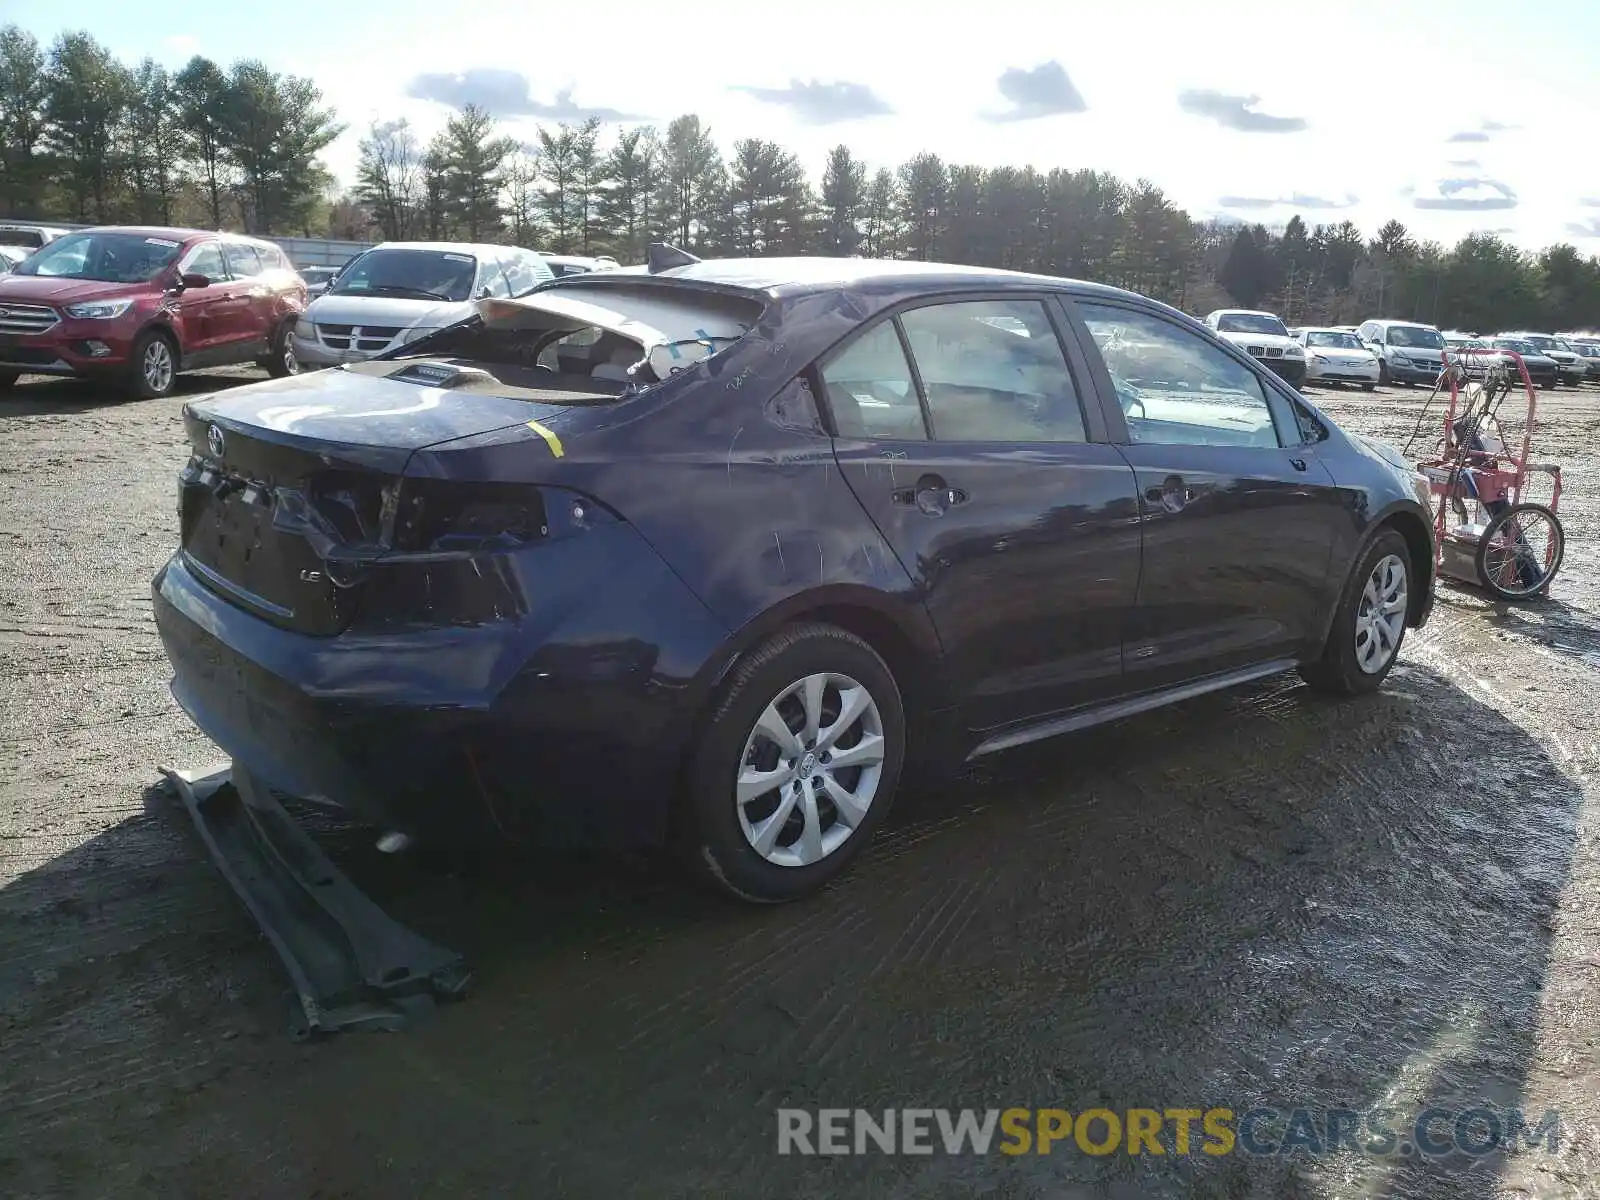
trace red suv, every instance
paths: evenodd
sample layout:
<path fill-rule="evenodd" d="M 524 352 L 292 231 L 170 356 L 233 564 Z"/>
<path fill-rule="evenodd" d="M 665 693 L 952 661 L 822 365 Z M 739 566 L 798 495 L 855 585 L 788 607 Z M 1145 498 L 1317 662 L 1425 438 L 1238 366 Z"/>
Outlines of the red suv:
<path fill-rule="evenodd" d="M 297 372 L 290 331 L 307 302 L 306 288 L 279 247 L 260 239 L 186 229 L 103 227 L 73 232 L 40 248 L 9 274 L 0 276 L 0 389 L 9 388 L 23 373 L 70 376 L 111 381 L 135 397 L 167 395 L 180 371 L 256 361 L 276 377 Z"/>

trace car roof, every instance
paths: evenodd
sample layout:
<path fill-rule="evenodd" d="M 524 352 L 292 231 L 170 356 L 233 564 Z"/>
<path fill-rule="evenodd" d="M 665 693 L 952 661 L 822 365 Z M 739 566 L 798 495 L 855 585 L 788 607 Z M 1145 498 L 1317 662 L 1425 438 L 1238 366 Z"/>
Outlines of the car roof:
<path fill-rule="evenodd" d="M 1251 310 L 1236 308 L 1215 309 L 1212 315 L 1240 315 L 1263 316 L 1279 319 L 1278 314 L 1264 310 Z"/>
<path fill-rule="evenodd" d="M 942 291 L 1065 290 L 1105 297 L 1134 299 L 1144 303 L 1160 303 L 1120 288 L 1063 277 L 985 267 L 913 260 L 820 257 L 710 259 L 654 272 L 635 266 L 561 279 L 561 286 L 635 286 L 642 280 L 677 280 L 709 288 L 788 299 L 847 288 L 880 294 Z"/>
<path fill-rule="evenodd" d="M 476 257 L 490 257 L 506 252 L 523 249 L 519 247 L 492 244 L 432 241 L 384 241 L 368 249 L 394 249 L 428 251 L 444 253 L 469 253 Z"/>

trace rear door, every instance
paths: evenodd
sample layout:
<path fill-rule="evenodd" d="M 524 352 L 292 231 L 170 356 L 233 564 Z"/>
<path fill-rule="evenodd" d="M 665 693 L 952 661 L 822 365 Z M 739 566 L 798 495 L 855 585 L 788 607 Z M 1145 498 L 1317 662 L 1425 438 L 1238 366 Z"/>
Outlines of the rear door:
<path fill-rule="evenodd" d="M 1124 658 L 1130 690 L 1146 691 L 1305 653 L 1318 634 L 1330 598 L 1328 573 L 1337 528 L 1349 524 L 1348 500 L 1318 457 L 1317 443 L 1302 436 L 1292 404 L 1260 371 L 1197 330 L 1134 302 L 1081 298 L 1069 305 L 1083 328 L 1103 394 L 1119 397 L 1106 418 L 1122 425 L 1120 448 L 1136 473 L 1144 551 L 1137 603 L 1124 633 Z"/>
<path fill-rule="evenodd" d="M 943 645 L 948 671 L 972 729 L 990 731 L 1110 697 L 1120 688 L 1122 613 L 1135 601 L 1139 558 L 1138 506 L 1133 471 L 1104 437 L 1104 419 L 1095 405 L 1083 406 L 1087 366 L 1076 346 L 1064 347 L 1052 303 L 1043 295 L 920 303 L 874 323 L 828 356 L 818 371 L 834 424 L 836 459 L 848 483 L 916 583 Z"/>

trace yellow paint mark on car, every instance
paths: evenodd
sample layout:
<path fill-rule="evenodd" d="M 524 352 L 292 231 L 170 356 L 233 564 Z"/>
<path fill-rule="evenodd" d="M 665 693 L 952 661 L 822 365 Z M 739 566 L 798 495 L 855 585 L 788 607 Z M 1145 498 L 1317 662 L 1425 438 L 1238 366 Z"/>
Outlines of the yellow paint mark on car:
<path fill-rule="evenodd" d="M 555 432 L 536 420 L 530 420 L 525 424 L 546 441 L 555 457 L 564 457 L 564 450 L 561 441 Z"/>

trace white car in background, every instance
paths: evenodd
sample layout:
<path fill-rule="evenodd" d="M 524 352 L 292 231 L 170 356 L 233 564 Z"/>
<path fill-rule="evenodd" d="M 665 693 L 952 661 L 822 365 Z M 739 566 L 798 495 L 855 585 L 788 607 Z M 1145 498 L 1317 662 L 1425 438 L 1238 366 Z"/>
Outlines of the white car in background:
<path fill-rule="evenodd" d="M 1305 327 L 1296 331 L 1296 337 L 1304 348 L 1306 356 L 1306 383 L 1354 384 L 1372 392 L 1379 382 L 1380 368 L 1378 360 L 1361 342 L 1354 332 L 1332 327 Z"/>
<path fill-rule="evenodd" d="M 609 256 L 590 256 L 543 254 L 541 256 L 550 267 L 557 277 L 576 274 L 618 269 L 620 265 L 617 260 Z"/>
<path fill-rule="evenodd" d="M 541 254 L 515 247 L 458 243 L 389 242 L 367 249 L 345 266 L 296 321 L 293 334 L 294 351 L 302 367 L 330 366 L 365 360 L 472 316 L 480 298 L 520 296 L 556 276 Z"/>
<path fill-rule="evenodd" d="M 1263 363 L 1294 386 L 1298 387 L 1306 377 L 1305 349 L 1290 333 L 1280 318 L 1273 313 L 1253 310 L 1215 310 L 1204 317 L 1204 323 L 1221 336 Z"/>

